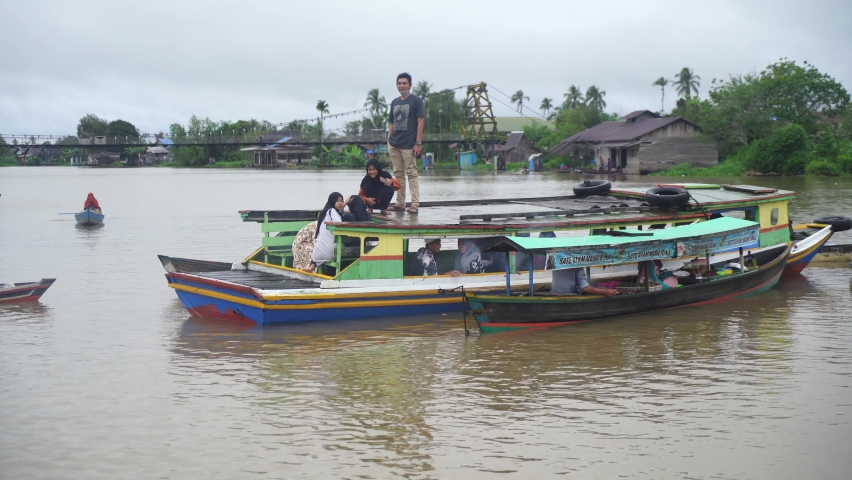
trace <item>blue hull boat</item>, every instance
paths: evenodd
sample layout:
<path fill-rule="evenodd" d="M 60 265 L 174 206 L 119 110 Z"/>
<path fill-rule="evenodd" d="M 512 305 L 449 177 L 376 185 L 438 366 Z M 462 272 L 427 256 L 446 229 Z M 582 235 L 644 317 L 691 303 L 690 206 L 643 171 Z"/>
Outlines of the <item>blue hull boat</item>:
<path fill-rule="evenodd" d="M 98 211 L 92 209 L 88 209 L 78 213 L 74 215 L 77 225 L 99 225 L 103 223 L 104 218 L 104 214 Z"/>

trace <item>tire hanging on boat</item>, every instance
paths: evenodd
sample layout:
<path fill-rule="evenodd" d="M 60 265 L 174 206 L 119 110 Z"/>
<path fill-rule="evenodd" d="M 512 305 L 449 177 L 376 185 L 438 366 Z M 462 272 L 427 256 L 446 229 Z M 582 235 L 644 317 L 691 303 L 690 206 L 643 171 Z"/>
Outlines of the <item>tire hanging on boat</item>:
<path fill-rule="evenodd" d="M 667 207 L 678 206 L 686 203 L 689 201 L 690 195 L 687 190 L 679 187 L 657 187 L 647 190 L 645 195 L 647 203 L 654 206 L 662 206 Z"/>
<path fill-rule="evenodd" d="M 852 229 L 852 218 L 847 217 L 835 216 L 827 216 L 825 217 L 821 217 L 814 220 L 813 223 L 829 225 L 832 227 L 832 231 L 837 232 L 846 231 Z"/>
<path fill-rule="evenodd" d="M 581 198 L 606 193 L 610 191 L 612 184 L 611 182 L 603 180 L 587 180 L 582 183 L 577 184 L 572 188 L 575 195 Z"/>

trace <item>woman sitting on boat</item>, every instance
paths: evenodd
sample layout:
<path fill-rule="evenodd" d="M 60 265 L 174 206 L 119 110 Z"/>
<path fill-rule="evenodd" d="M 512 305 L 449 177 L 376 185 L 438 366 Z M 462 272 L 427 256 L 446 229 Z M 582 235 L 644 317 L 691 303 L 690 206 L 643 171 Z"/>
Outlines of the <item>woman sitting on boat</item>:
<path fill-rule="evenodd" d="M 314 247 L 311 253 L 311 260 L 309 265 L 303 269 L 304 271 L 313 272 L 324 263 L 333 260 L 335 253 L 335 243 L 334 236 L 327 227 L 326 222 L 338 223 L 342 222 L 343 209 L 347 205 L 348 201 L 344 201 L 343 195 L 338 192 L 332 192 L 323 208 L 316 223 L 316 230 Z"/>
<path fill-rule="evenodd" d="M 579 267 L 577 268 L 558 269 L 552 271 L 552 275 L 551 294 L 558 295 L 603 295 L 609 297 L 613 296 L 617 294 L 617 290 L 611 289 L 603 289 L 591 286 L 587 280 L 585 272 L 583 268 Z"/>
<path fill-rule="evenodd" d="M 418 267 L 423 269 L 417 268 L 415 275 L 431 276 L 439 274 L 436 260 L 434 255 L 440 251 L 441 247 L 441 238 L 433 238 L 431 239 L 425 239 L 426 245 L 418 250 L 416 254 L 416 257 L 419 263 Z M 458 276 L 462 274 L 457 270 L 454 270 L 444 273 L 451 276 Z"/>
<path fill-rule="evenodd" d="M 84 210 L 91 209 L 98 212 L 101 212 L 101 208 L 97 200 L 94 196 L 92 192 L 89 192 L 86 200 L 84 204 Z"/>
<path fill-rule="evenodd" d="M 368 209 L 375 209 L 380 211 L 384 215 L 388 214 L 388 207 L 395 193 L 401 186 L 400 182 L 393 177 L 391 173 L 383 170 L 379 160 L 372 159 L 367 162 L 366 169 L 367 173 L 361 182 L 360 187 L 359 196 L 364 202 Z"/>
<path fill-rule="evenodd" d="M 458 239 L 458 251 L 455 260 L 454 270 L 463 274 L 478 273 L 484 273 L 486 266 L 490 265 L 491 260 L 487 261 L 482 258 L 481 251 L 475 240 L 471 239 Z"/>

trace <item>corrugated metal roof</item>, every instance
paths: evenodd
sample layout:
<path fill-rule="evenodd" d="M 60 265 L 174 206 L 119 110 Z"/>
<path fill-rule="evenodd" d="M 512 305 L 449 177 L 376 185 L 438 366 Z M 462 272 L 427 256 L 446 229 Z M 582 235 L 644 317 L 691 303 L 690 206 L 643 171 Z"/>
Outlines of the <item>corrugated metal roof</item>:
<path fill-rule="evenodd" d="M 653 115 L 658 118 L 661 117 L 657 114 L 649 110 L 638 110 L 630 113 L 622 118 L 626 120 L 629 120 L 640 116 L 644 114 L 649 114 Z"/>
<path fill-rule="evenodd" d="M 553 147 L 550 151 L 559 155 L 566 153 L 570 145 L 577 143 L 587 143 L 594 144 L 607 142 L 612 143 L 634 141 L 645 135 L 674 123 L 681 121 L 692 124 L 697 130 L 701 130 L 696 124 L 680 117 L 646 119 L 635 123 L 619 121 L 613 122 L 605 122 L 566 138 Z"/>
<path fill-rule="evenodd" d="M 513 132 L 508 136 L 506 144 L 500 149 L 504 151 L 517 147 L 520 143 L 524 136 L 524 132 Z"/>

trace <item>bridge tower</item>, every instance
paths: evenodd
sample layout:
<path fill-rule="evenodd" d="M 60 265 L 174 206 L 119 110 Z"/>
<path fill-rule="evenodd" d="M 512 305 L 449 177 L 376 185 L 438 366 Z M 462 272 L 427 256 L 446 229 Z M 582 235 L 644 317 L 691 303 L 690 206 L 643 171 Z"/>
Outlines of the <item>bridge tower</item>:
<path fill-rule="evenodd" d="M 492 107 L 488 94 L 487 87 L 485 82 L 468 86 L 466 96 L 462 108 L 462 116 L 460 124 L 460 132 L 463 139 L 470 141 L 480 141 L 493 140 L 497 133 L 497 124 L 493 114 Z"/>

